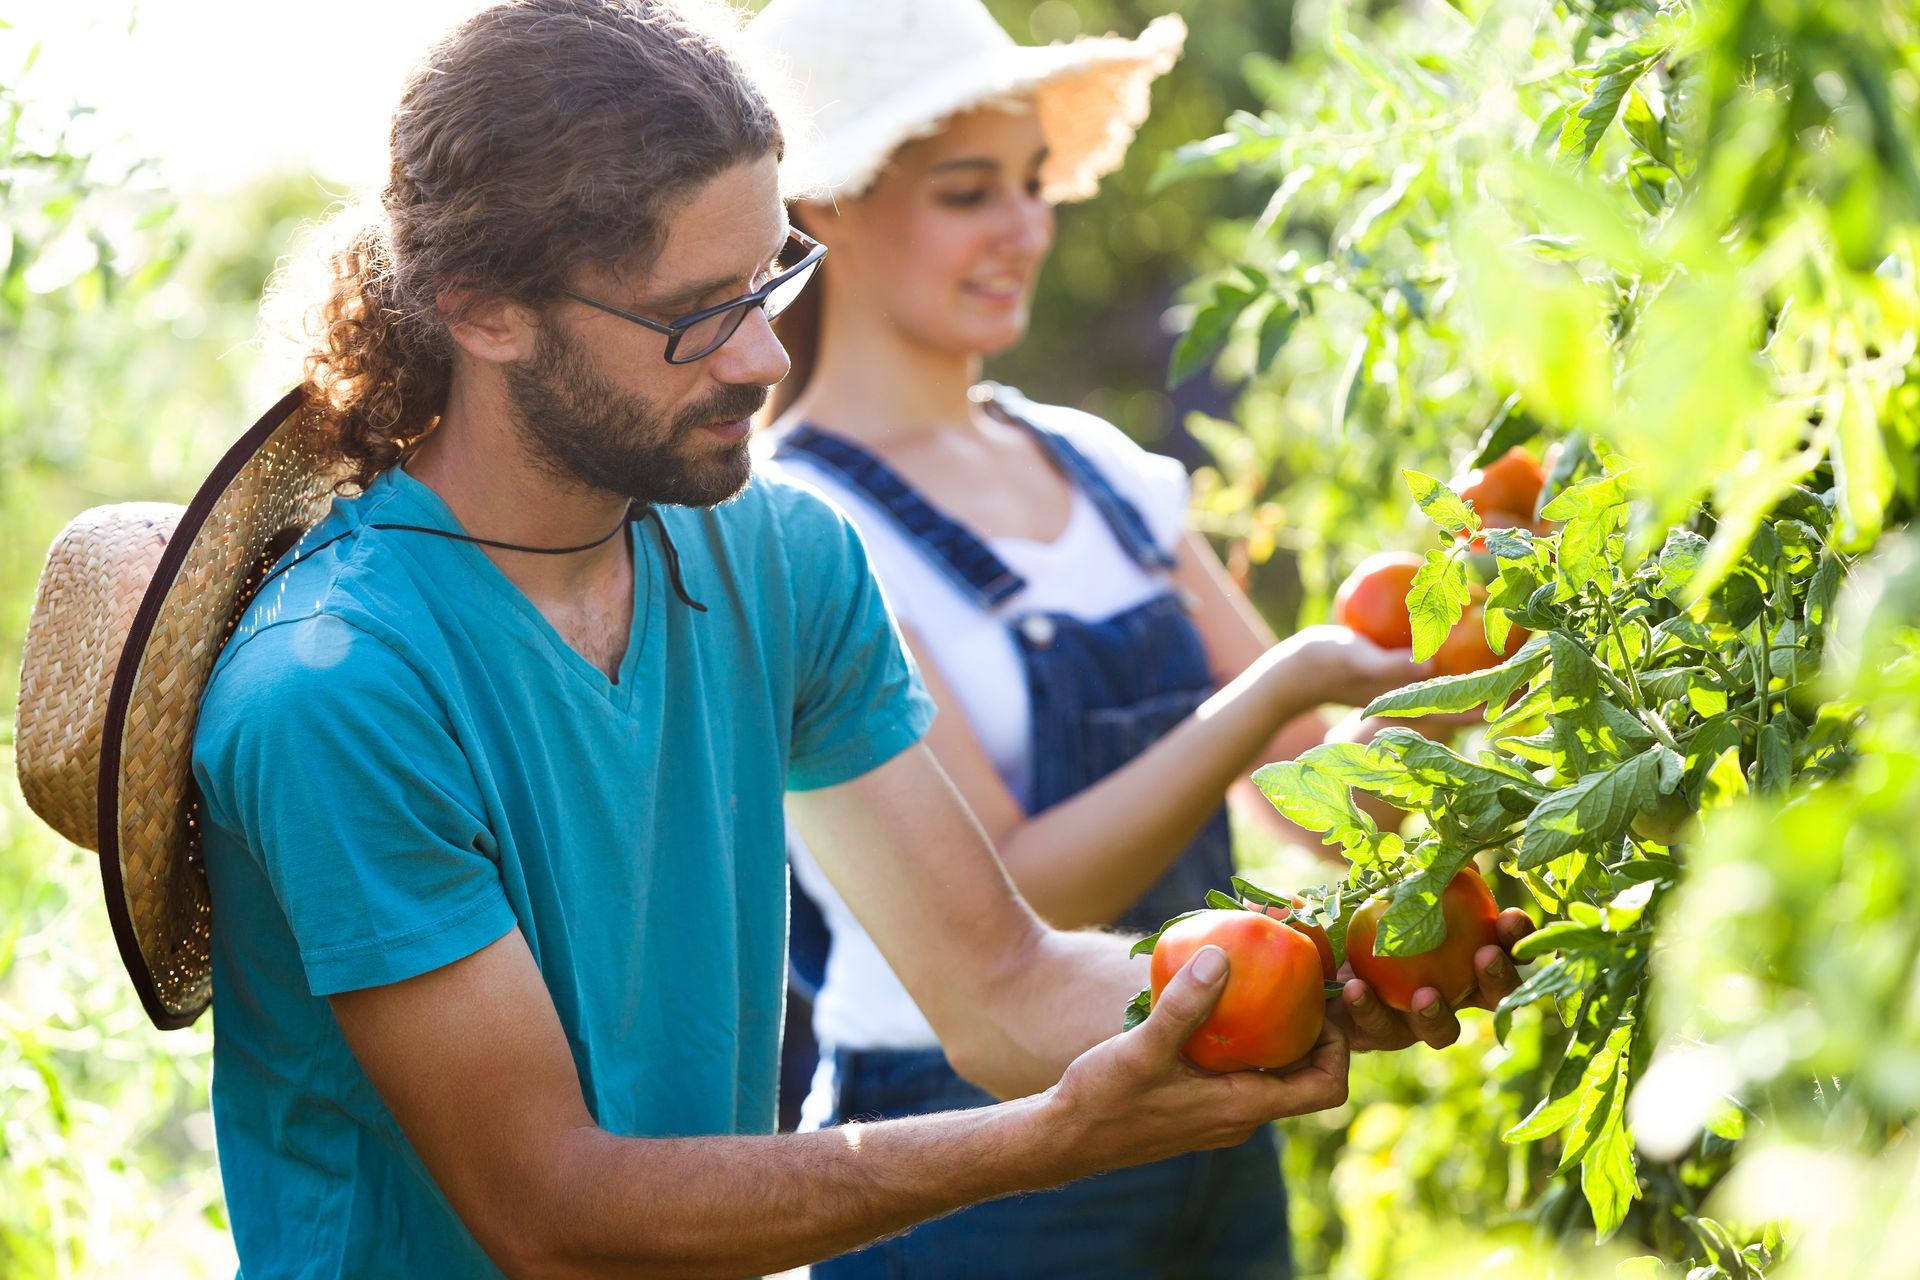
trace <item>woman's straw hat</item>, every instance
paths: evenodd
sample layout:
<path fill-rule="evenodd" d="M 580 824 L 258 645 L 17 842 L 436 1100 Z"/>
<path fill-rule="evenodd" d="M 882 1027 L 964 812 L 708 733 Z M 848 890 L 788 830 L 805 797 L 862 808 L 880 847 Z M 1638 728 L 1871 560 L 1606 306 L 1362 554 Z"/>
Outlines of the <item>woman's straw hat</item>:
<path fill-rule="evenodd" d="M 782 167 L 782 181 L 791 194 L 852 197 L 863 193 L 901 143 L 930 134 L 956 112 L 1031 94 L 1050 150 L 1041 176 L 1045 196 L 1058 202 L 1090 197 L 1100 177 L 1118 166 L 1148 108 L 1150 84 L 1178 59 L 1187 32 L 1180 17 L 1157 17 L 1136 40 L 1107 36 L 1039 47 L 1017 45 L 978 0 L 773 0 L 747 27 L 747 48 L 783 80 L 793 103 L 788 156 Z"/>
<path fill-rule="evenodd" d="M 295 391 L 281 400 L 230 449 L 186 508 L 156 503 L 119 504 L 84 511 L 56 538 L 43 572 L 25 646 L 16 729 L 17 767 L 23 794 L 34 811 L 70 842 L 99 851 L 108 911 L 121 955 L 149 1017 L 161 1028 L 185 1027 L 205 1009 L 211 996 L 210 906 L 197 829 L 190 757 L 200 698 L 216 657 L 266 570 L 327 508 L 339 474 Z"/>

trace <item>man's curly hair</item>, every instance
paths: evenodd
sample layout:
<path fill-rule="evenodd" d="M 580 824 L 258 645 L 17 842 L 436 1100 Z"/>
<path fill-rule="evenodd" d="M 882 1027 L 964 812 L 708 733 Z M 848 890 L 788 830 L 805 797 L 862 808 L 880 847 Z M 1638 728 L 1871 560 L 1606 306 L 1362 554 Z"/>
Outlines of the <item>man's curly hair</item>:
<path fill-rule="evenodd" d="M 508 298 L 534 307 L 553 300 L 569 273 L 581 267 L 630 265 L 654 251 L 675 204 L 731 165 L 782 150 L 781 132 L 768 99 L 725 45 L 732 19 L 701 0 L 503 0 L 478 12 L 433 46 L 408 77 L 390 132 L 390 172 L 377 213 L 331 250 L 329 293 L 312 314 L 304 377 L 310 413 L 346 463 L 349 484 L 361 487 L 405 458 L 440 419 L 452 375 L 454 299 Z"/>

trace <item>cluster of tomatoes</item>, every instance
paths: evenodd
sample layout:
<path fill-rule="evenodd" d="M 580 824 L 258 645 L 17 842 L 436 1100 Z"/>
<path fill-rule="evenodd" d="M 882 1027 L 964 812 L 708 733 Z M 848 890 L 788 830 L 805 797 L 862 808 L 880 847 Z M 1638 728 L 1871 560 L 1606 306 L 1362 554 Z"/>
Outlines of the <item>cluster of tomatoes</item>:
<path fill-rule="evenodd" d="M 1325 983 L 1337 981 L 1335 954 L 1324 929 L 1296 918 L 1306 903 L 1295 895 L 1292 908 L 1272 905 L 1199 911 L 1170 925 L 1158 938 L 1151 960 L 1150 990 L 1154 1000 L 1197 950 L 1206 945 L 1220 946 L 1229 958 L 1228 982 L 1213 1011 L 1184 1046 L 1187 1058 L 1198 1068 L 1220 1072 L 1289 1066 L 1305 1057 L 1322 1034 L 1325 1012 Z M 1346 948 L 1351 974 L 1365 980 L 1385 1005 L 1409 1013 L 1415 991 L 1434 986 L 1451 1006 L 1471 997 L 1477 983 L 1472 957 L 1495 939 L 1496 902 L 1477 870 L 1470 866 L 1456 874 L 1440 897 L 1446 937 L 1436 946 L 1417 955 L 1374 955 L 1378 927 L 1390 904 L 1382 894 L 1361 905 L 1348 922 Z M 1335 595 L 1335 620 L 1387 648 L 1410 648 L 1413 630 L 1406 599 L 1423 559 L 1408 553 L 1382 553 L 1363 561 Z M 1534 516 L 1546 473 L 1531 452 L 1518 447 L 1455 481 L 1451 488 L 1474 508 L 1483 526 L 1469 550 L 1485 551 L 1485 529 L 1514 528 L 1545 532 Z M 1437 674 L 1450 675 L 1486 668 L 1517 651 L 1527 633 L 1513 627 L 1503 654 L 1496 654 L 1484 639 L 1484 592 L 1478 592 L 1433 658 Z"/>
<path fill-rule="evenodd" d="M 1277 906 L 1204 910 L 1178 920 L 1162 933 L 1151 956 L 1150 989 L 1154 1000 L 1197 950 L 1206 945 L 1220 946 L 1229 959 L 1228 981 L 1211 1014 L 1186 1042 L 1185 1055 L 1198 1068 L 1218 1072 L 1283 1067 L 1302 1060 L 1321 1037 L 1325 1013 L 1325 983 L 1337 981 L 1335 955 L 1324 929 L 1294 918 L 1305 901 L 1295 895 L 1293 909 Z M 1435 987 L 1451 1007 L 1467 999 L 1477 989 L 1474 954 L 1496 940 L 1497 903 L 1477 870 L 1470 866 L 1457 873 L 1440 897 L 1446 937 L 1435 947 L 1415 955 L 1383 956 L 1373 954 L 1378 927 L 1390 904 L 1384 894 L 1371 898 L 1354 913 L 1347 928 L 1347 959 L 1353 975 L 1365 980 L 1384 1004 L 1410 1013 L 1414 994 L 1422 988 Z"/>
<path fill-rule="evenodd" d="M 1334 620 L 1387 648 L 1406 648 L 1412 644 L 1412 626 L 1406 599 L 1423 559 L 1410 553 L 1385 552 L 1366 558 L 1340 586 L 1334 601 Z M 1475 509 L 1483 530 L 1474 536 L 1469 550 L 1485 551 L 1485 530 L 1511 528 L 1546 531 L 1533 514 L 1546 478 L 1540 462 L 1527 450 L 1517 446 L 1487 465 L 1456 479 L 1452 488 Z M 1458 675 L 1489 667 L 1518 651 L 1528 636 L 1522 628 L 1512 628 L 1501 653 L 1496 654 L 1484 639 L 1484 590 L 1475 585 L 1471 602 L 1433 656 L 1436 675 Z"/>

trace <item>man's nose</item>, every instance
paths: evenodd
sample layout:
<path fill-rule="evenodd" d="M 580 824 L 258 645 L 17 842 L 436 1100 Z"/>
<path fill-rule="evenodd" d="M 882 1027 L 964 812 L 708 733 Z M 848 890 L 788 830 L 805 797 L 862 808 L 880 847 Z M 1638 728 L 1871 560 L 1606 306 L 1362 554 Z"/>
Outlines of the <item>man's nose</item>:
<path fill-rule="evenodd" d="M 714 362 L 712 373 L 716 380 L 731 384 L 748 384 L 770 386 L 784 379 L 790 370 L 790 360 L 766 316 L 764 309 L 756 307 L 734 334 L 711 358 Z"/>

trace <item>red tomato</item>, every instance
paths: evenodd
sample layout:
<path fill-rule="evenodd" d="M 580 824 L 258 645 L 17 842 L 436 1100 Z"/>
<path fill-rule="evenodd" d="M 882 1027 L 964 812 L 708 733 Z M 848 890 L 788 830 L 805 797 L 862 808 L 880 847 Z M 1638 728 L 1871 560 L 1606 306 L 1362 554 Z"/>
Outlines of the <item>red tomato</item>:
<path fill-rule="evenodd" d="M 1483 521 L 1490 524 L 1489 514 L 1496 512 L 1524 512 L 1525 522 L 1530 522 L 1546 479 L 1545 471 L 1531 452 L 1523 447 L 1515 446 L 1485 466 L 1456 478 L 1451 486 L 1462 499 L 1470 502 Z"/>
<path fill-rule="evenodd" d="M 1334 954 L 1325 932 L 1320 926 L 1304 924 L 1292 919 L 1292 909 L 1269 905 L 1264 906 L 1248 903 L 1249 909 L 1260 910 L 1273 917 L 1287 922 L 1289 926 L 1306 935 L 1313 943 L 1319 955 L 1323 978 L 1328 981 L 1335 980 L 1337 973 Z M 1295 894 L 1292 898 L 1293 909 L 1303 909 L 1306 904 L 1304 899 Z"/>
<path fill-rule="evenodd" d="M 1450 631 L 1433 657 L 1436 673 L 1440 675 L 1459 675 L 1491 667 L 1516 653 L 1530 635 L 1524 628 L 1512 627 L 1502 652 L 1497 656 L 1486 641 L 1484 627 L 1484 606 L 1476 603 L 1468 605 L 1459 621 Z"/>
<path fill-rule="evenodd" d="M 1498 907 L 1478 871 L 1470 867 L 1458 872 L 1440 897 L 1447 934 L 1438 946 L 1418 955 L 1385 957 L 1373 954 L 1378 925 L 1389 904 L 1383 896 L 1369 900 L 1352 916 L 1347 935 L 1348 959 L 1356 976 L 1365 980 L 1383 1002 L 1395 1009 L 1410 1013 L 1413 995 L 1422 987 L 1436 987 L 1450 1006 L 1456 1006 L 1471 996 L 1478 984 L 1472 958 L 1481 947 L 1497 941 L 1495 927 Z"/>
<path fill-rule="evenodd" d="M 1387 552 L 1375 554 L 1362 561 L 1340 586 L 1334 600 L 1334 621 L 1389 649 L 1408 648 L 1412 643 L 1412 626 L 1406 602 L 1414 577 L 1423 563 L 1422 557 L 1408 553 Z"/>
<path fill-rule="evenodd" d="M 1201 946 L 1218 945 L 1227 955 L 1230 973 L 1214 1010 L 1184 1045 L 1185 1056 L 1200 1069 L 1217 1072 L 1283 1067 L 1304 1058 L 1321 1035 L 1325 1010 L 1319 959 L 1313 943 L 1301 932 L 1259 911 L 1219 909 L 1203 911 L 1175 923 L 1161 935 L 1151 956 L 1150 995 L 1156 1002 L 1167 984 Z"/>

